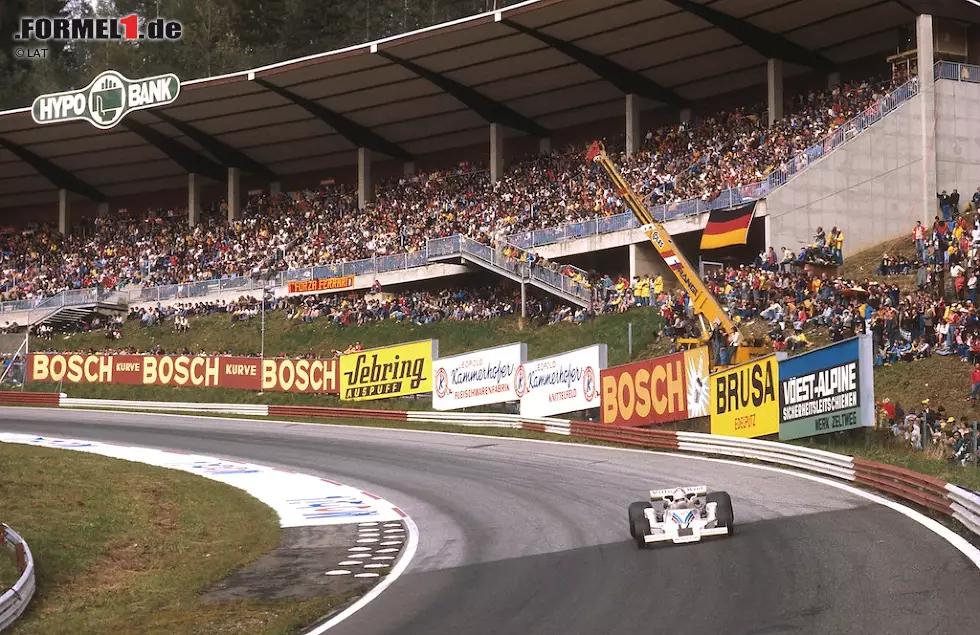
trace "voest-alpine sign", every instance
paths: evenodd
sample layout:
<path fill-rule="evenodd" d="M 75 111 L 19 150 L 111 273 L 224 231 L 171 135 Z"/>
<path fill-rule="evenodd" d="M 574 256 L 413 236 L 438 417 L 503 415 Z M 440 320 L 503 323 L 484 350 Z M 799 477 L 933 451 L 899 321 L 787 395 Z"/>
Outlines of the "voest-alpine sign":
<path fill-rule="evenodd" d="M 518 369 L 526 362 L 526 343 L 516 343 L 434 360 L 434 377 L 432 391 L 433 408 L 437 410 L 449 410 L 518 400 L 517 387 Z"/>
<path fill-rule="evenodd" d="M 598 344 L 546 358 L 530 361 L 518 368 L 516 380 L 517 393 L 521 400 L 520 411 L 521 416 L 542 417 L 600 407 L 599 376 L 607 361 L 607 344 Z"/>
<path fill-rule="evenodd" d="M 117 71 L 110 70 L 99 74 L 86 88 L 39 96 L 35 99 L 32 106 L 32 117 L 36 124 L 48 124 L 84 120 L 103 130 L 114 128 L 129 112 L 166 105 L 174 102 L 180 94 L 180 80 L 175 74 L 167 74 L 136 80 L 130 80 Z"/>
<path fill-rule="evenodd" d="M 432 390 L 432 377 L 433 360 L 438 357 L 438 340 L 425 340 L 399 345 L 366 350 L 340 356 L 340 396 L 342 400 L 361 401 L 428 393 Z"/>
<path fill-rule="evenodd" d="M 712 434 L 750 438 L 776 434 L 779 430 L 779 364 L 774 354 L 720 371 L 710 376 L 710 426 Z"/>
<path fill-rule="evenodd" d="M 874 427 L 873 358 L 872 341 L 869 334 L 847 340 L 781 361 L 779 365 L 780 385 L 780 415 L 779 440 L 790 440 L 861 427 Z"/>
<path fill-rule="evenodd" d="M 707 349 L 700 347 L 691 350 L 602 370 L 600 375 L 602 424 L 611 425 L 636 426 L 677 421 L 690 418 L 707 416 L 709 407 L 708 360 Z"/>

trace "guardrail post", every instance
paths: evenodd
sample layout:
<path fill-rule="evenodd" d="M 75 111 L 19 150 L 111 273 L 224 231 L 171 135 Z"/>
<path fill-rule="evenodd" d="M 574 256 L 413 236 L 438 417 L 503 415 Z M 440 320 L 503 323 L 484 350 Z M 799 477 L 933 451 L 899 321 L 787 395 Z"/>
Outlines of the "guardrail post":
<path fill-rule="evenodd" d="M 16 564 L 17 568 L 20 573 L 24 573 L 27 567 L 26 555 L 23 543 L 19 543 L 15 546 L 15 550 Z"/>
<path fill-rule="evenodd" d="M 971 448 L 972 460 L 974 467 L 978 467 L 978 461 L 980 461 L 980 457 L 978 457 L 978 422 L 973 420 L 972 427 L 972 437 Z"/>

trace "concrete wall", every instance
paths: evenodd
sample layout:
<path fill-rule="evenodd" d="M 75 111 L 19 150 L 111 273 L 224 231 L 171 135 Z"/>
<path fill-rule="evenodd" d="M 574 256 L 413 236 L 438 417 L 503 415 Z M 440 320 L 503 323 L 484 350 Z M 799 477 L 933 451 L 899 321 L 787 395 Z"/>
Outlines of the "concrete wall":
<path fill-rule="evenodd" d="M 907 102 L 869 129 L 811 166 L 786 185 L 776 190 L 766 201 L 766 209 L 770 218 L 770 244 L 778 249 L 784 246 L 797 251 L 802 244 L 811 242 L 816 228 L 821 225 L 828 234 L 834 225 L 844 232 L 844 256 L 911 232 L 916 220 L 921 219 L 922 197 L 926 196 L 935 202 L 936 192 L 922 192 L 923 149 L 920 141 L 921 95 Z"/>
<path fill-rule="evenodd" d="M 937 121 L 935 135 L 935 145 L 937 157 L 937 186 L 940 191 L 958 189 L 961 196 L 961 206 L 965 204 L 980 185 L 980 84 L 956 81 L 942 80 L 937 83 Z"/>

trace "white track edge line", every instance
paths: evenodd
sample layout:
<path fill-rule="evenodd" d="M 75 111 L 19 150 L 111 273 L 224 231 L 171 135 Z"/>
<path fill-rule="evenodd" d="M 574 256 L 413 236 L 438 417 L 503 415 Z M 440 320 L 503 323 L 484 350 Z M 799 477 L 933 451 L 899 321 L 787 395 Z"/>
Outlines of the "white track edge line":
<path fill-rule="evenodd" d="M 387 576 L 367 593 L 338 614 L 332 617 L 325 623 L 303 633 L 303 635 L 320 635 L 353 615 L 374 600 L 406 571 L 411 561 L 414 557 L 419 543 L 419 528 L 407 513 L 402 519 L 408 528 L 409 538 L 404 551 L 398 561 Z"/>
<path fill-rule="evenodd" d="M 940 523 L 907 506 L 843 483 L 803 472 L 770 466 L 719 458 L 649 449 L 623 448 L 582 443 L 490 435 L 476 435 L 464 433 L 424 430 L 416 430 L 409 427 L 383 427 L 377 426 L 286 421 L 275 419 L 254 419 L 231 417 L 211 417 L 195 414 L 151 413 L 155 416 L 162 416 L 204 419 L 211 421 L 220 421 L 248 423 L 263 422 L 291 425 L 317 426 L 322 429 L 327 426 L 355 429 L 369 428 L 410 432 L 417 434 L 445 435 L 470 438 L 474 436 L 527 443 L 537 443 L 564 446 L 584 446 L 614 451 L 647 454 L 657 454 L 681 458 L 707 461 L 771 471 L 794 476 L 831 486 L 892 509 L 925 527 L 945 540 L 969 559 L 980 569 L 980 550 L 965 539 Z M 17 409 L 33 411 L 44 410 L 66 412 L 61 408 L 13 407 Z M 101 410 L 92 409 L 95 413 Z"/>
<path fill-rule="evenodd" d="M 404 550 L 398 561 L 387 576 L 352 604 L 338 614 L 328 619 L 328 621 L 305 632 L 301 635 L 320 635 L 329 629 L 339 624 L 354 614 L 375 599 L 405 572 L 415 555 L 419 542 L 419 528 L 409 515 L 386 499 L 375 495 L 379 500 L 383 500 L 402 512 L 402 519 L 408 529 L 409 537 Z M 147 446 L 124 445 L 108 442 L 89 440 L 88 441 L 112 447 L 127 448 L 146 447 L 146 449 L 155 449 Z M 246 492 L 254 498 L 253 494 L 229 483 L 224 484 Z M 250 461 L 250 463 L 271 469 L 277 468 Z M 119 460 L 126 460 L 136 463 L 142 462 L 116 457 L 106 457 Z M 318 479 L 322 478 L 312 475 L 307 475 Z M 13 444 L 21 444 L 17 442 L 9 442 Z M 161 450 L 165 452 L 171 452 L 171 450 Z M 362 494 L 370 494 L 363 490 Z"/>

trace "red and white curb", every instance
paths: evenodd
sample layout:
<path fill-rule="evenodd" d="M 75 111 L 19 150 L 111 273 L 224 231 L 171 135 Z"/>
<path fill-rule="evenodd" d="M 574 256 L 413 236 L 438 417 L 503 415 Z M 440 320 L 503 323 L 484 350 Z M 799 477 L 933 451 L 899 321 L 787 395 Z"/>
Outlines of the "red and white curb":
<path fill-rule="evenodd" d="M 328 575 L 352 575 L 356 578 L 376 579 L 385 576 L 367 594 L 324 623 L 308 631 L 306 635 L 319 635 L 361 609 L 395 581 L 407 568 L 418 546 L 418 528 L 409 516 L 390 502 L 373 494 L 328 479 L 253 463 L 193 454 L 83 440 L 0 432 L 0 442 L 78 451 L 192 473 L 245 491 L 273 509 L 278 514 L 282 528 L 357 524 L 358 528 L 356 545 L 348 549 L 348 557 L 324 573 Z"/>

